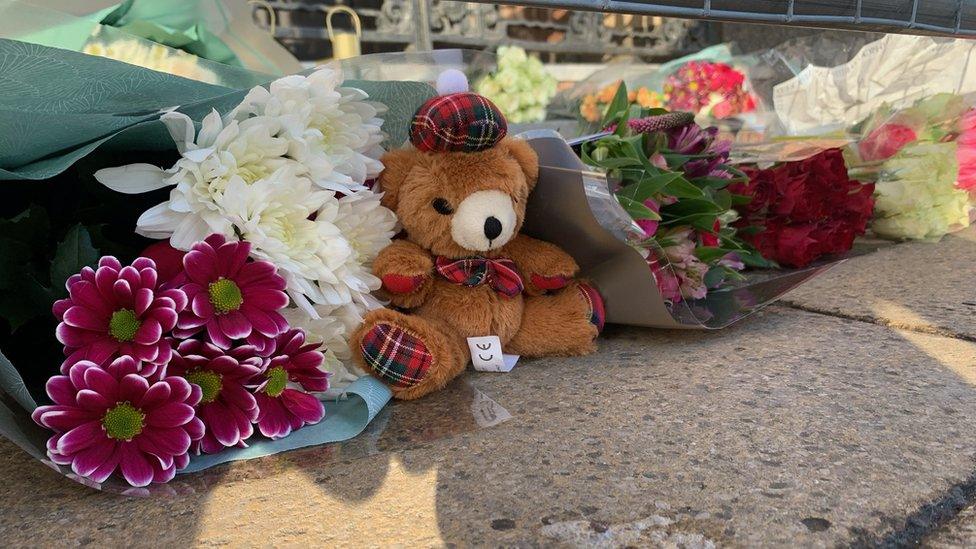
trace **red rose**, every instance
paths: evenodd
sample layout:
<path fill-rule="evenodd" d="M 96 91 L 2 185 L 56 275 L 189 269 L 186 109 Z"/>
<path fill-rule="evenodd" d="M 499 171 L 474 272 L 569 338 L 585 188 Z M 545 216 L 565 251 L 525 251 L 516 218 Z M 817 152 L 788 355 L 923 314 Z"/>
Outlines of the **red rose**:
<path fill-rule="evenodd" d="M 916 132 L 912 128 L 898 124 L 883 124 L 876 128 L 864 139 L 858 145 L 858 150 L 862 159 L 866 161 L 882 160 L 892 157 L 907 144 L 917 140 Z"/>
<path fill-rule="evenodd" d="M 750 168 L 743 170 L 750 179 L 748 183 L 736 183 L 728 187 L 731 192 L 752 197 L 752 202 L 740 208 L 741 219 L 736 223 L 736 227 L 759 227 L 761 231 L 743 236 L 765 257 L 787 266 L 803 267 L 825 254 L 842 253 L 850 249 L 856 236 L 864 233 L 873 210 L 873 184 L 863 184 L 849 178 L 840 150 L 829 150 L 801 161 L 784 163 L 765 170 Z"/>

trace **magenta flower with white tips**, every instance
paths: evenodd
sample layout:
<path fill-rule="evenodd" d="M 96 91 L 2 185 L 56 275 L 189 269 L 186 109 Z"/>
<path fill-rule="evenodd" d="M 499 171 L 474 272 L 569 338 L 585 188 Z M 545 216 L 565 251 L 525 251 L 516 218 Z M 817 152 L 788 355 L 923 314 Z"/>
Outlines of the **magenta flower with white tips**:
<path fill-rule="evenodd" d="M 288 304 L 285 280 L 278 274 L 275 266 L 268 261 L 248 261 L 251 248 L 249 242 L 228 242 L 224 236 L 215 234 L 193 246 L 183 259 L 186 282 L 181 288 L 189 299 L 189 305 L 180 316 L 174 335 L 178 338 L 188 338 L 205 328 L 212 343 L 223 349 L 231 348 L 235 339 L 254 341 L 275 337 L 288 329 L 288 323 L 278 311 Z"/>
<path fill-rule="evenodd" d="M 62 373 L 66 374 L 72 365 L 82 360 L 103 364 L 116 357 L 127 356 L 144 365 L 143 375 L 150 375 L 156 366 L 169 362 L 172 352 L 170 343 L 164 336 L 177 325 L 178 314 L 187 306 L 187 298 L 183 291 L 176 289 L 159 289 L 155 262 L 146 258 L 138 258 L 129 266 L 123 266 L 115 257 L 107 256 L 100 259 L 97 269 L 86 267 L 78 274 L 71 276 L 65 284 L 70 297 L 56 302 L 53 307 L 54 314 L 61 321 L 56 332 L 57 338 L 65 347 L 66 359 L 62 366 Z"/>
<path fill-rule="evenodd" d="M 250 346 L 241 346 L 225 351 L 209 343 L 197 340 L 187 340 L 180 343 L 167 367 L 168 375 L 178 376 L 201 388 L 202 396 L 196 407 L 197 415 L 204 423 L 206 430 L 204 437 L 194 445 L 194 452 L 215 453 L 227 447 L 239 446 L 253 434 L 253 424 L 257 419 L 259 410 L 255 398 L 245 386 L 262 370 L 264 360 L 256 355 L 256 350 Z"/>
<path fill-rule="evenodd" d="M 324 407 L 318 399 L 305 391 L 326 391 L 328 387 L 328 374 L 320 368 L 324 359 L 317 343 L 307 344 L 305 334 L 302 330 L 292 329 L 277 337 L 263 373 L 256 378 L 260 381 L 254 392 L 260 411 L 257 421 L 259 430 L 264 436 L 274 439 L 282 438 L 305 425 L 317 423 L 324 417 Z M 305 390 L 289 387 L 289 383 L 295 384 Z"/>
<path fill-rule="evenodd" d="M 101 484 L 117 471 L 130 485 L 138 487 L 171 481 L 176 471 L 189 463 L 188 451 L 192 443 L 204 435 L 204 424 L 195 416 L 194 407 L 201 398 L 201 390 L 179 377 L 163 377 L 153 382 L 139 374 L 140 366 L 131 356 L 122 356 L 104 368 L 86 360 L 72 365 L 67 375 L 53 376 L 45 387 L 54 404 L 37 408 L 31 415 L 35 422 L 56 432 L 47 442 L 48 455 L 54 463 L 70 466 L 75 474 Z"/>

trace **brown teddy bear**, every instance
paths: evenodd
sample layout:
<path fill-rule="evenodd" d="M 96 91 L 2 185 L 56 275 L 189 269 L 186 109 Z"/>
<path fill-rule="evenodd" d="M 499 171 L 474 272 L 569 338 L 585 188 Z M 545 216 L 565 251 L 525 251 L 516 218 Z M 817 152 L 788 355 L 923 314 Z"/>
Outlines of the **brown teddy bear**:
<path fill-rule="evenodd" d="M 411 124 L 410 145 L 383 155 L 384 170 L 380 177 L 384 205 L 397 214 L 406 234 L 381 251 L 373 264 L 373 273 L 383 281 L 383 294 L 396 309 L 372 310 L 352 338 L 362 351 L 358 359 L 367 371 L 389 384 L 396 399 L 415 399 L 441 388 L 463 371 L 470 360 L 467 337 L 498 335 L 505 352 L 527 357 L 583 355 L 592 352 L 604 318 L 603 301 L 592 287 L 573 279 L 579 269 L 572 257 L 554 245 L 519 234 L 524 219 L 528 197 L 538 178 L 538 159 L 532 148 L 524 141 L 508 137 L 505 119 L 490 100 L 473 93 L 457 91 L 429 99 L 418 111 Z"/>

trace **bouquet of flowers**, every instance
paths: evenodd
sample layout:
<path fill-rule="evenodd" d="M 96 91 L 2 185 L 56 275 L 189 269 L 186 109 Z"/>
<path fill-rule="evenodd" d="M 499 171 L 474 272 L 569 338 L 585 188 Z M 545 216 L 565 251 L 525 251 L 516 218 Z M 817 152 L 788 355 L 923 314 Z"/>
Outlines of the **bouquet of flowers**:
<path fill-rule="evenodd" d="M 369 101 L 364 91 L 343 86 L 341 72 L 323 67 L 308 75 L 293 75 L 250 90 L 238 106 L 223 116 L 212 110 L 198 131 L 188 115 L 172 111 L 161 116 L 180 155 L 171 167 L 142 163 L 98 170 L 94 178 L 113 191 L 137 195 L 166 189 L 168 197 L 139 216 L 134 232 L 158 240 L 128 264 L 112 256 L 97 257 L 88 230 L 78 225 L 70 235 L 73 257 L 63 265 L 94 263 L 67 277 L 65 297 L 55 302 L 56 336 L 65 351 L 60 373 L 46 382 L 46 393 L 53 403 L 33 409 L 34 421 L 53 432 L 46 449 L 54 464 L 70 466 L 74 474 L 100 484 L 116 473 L 134 487 L 168 481 L 190 461 L 190 454 L 210 454 L 245 445 L 255 433 L 273 441 L 323 419 L 326 409 L 314 393 L 325 393 L 335 377 L 340 390 L 359 377 L 341 362 L 349 357 L 347 334 L 366 309 L 382 306 L 369 294 L 380 286 L 368 267 L 373 258 L 392 238 L 397 220 L 366 184 L 380 172 L 382 105 Z M 38 214 L 36 208 L 14 219 L 13 224 Z"/>
<path fill-rule="evenodd" d="M 621 88 L 626 89 L 623 81 L 619 80 L 605 86 L 595 93 L 588 94 L 583 97 L 579 107 L 579 114 L 585 121 L 593 123 L 599 122 L 605 118 L 609 107 Z M 626 96 L 630 105 L 642 108 L 662 108 L 666 101 L 666 97 L 660 93 L 652 90 L 647 87 L 642 86 L 628 92 Z"/>
<path fill-rule="evenodd" d="M 717 138 L 717 129 L 697 126 L 693 114 L 632 107 L 625 86 L 621 84 L 603 122 L 611 134 L 584 144 L 581 157 L 586 164 L 608 170 L 616 198 L 633 219 L 636 226 L 630 240 L 645 256 L 663 297 L 669 304 L 704 298 L 710 289 L 719 287 L 727 281 L 740 278 L 739 272 L 747 266 L 766 267 L 774 265 L 765 259 L 742 238 L 733 223 L 738 217 L 734 207 L 747 201 L 746 197 L 735 194 L 729 188 L 734 182 L 744 180 L 745 175 L 728 164 L 729 143 Z"/>
<path fill-rule="evenodd" d="M 512 123 L 520 123 L 537 122 L 545 119 L 547 106 L 557 91 L 557 80 L 548 73 L 538 57 L 527 55 L 524 49 L 516 46 L 499 46 L 498 51 L 497 71 L 483 77 L 475 82 L 474 88 L 476 92 L 491 99 Z"/>
<path fill-rule="evenodd" d="M 852 173 L 858 177 L 874 180 L 876 204 L 871 229 L 878 236 L 894 239 L 918 239 L 937 238 L 970 225 L 974 211 L 969 194 L 976 189 L 973 175 L 976 171 L 976 142 L 975 113 L 960 96 L 952 94 L 938 94 L 917 102 L 911 107 L 897 110 L 885 105 L 851 131 L 864 136 L 846 152 Z"/>
<path fill-rule="evenodd" d="M 744 73 L 725 63 L 702 60 L 693 60 L 683 65 L 666 78 L 663 88 L 663 92 L 670 110 L 686 111 L 717 119 L 727 118 L 740 114 L 754 111 L 756 107 L 756 99 L 746 88 L 746 77 Z"/>

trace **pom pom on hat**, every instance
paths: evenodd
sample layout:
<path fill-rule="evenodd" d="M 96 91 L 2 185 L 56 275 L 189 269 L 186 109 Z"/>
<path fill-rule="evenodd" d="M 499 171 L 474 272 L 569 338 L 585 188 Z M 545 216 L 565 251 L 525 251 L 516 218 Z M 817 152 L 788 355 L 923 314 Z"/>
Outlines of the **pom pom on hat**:
<path fill-rule="evenodd" d="M 437 91 L 442 94 L 426 101 L 415 114 L 410 127 L 410 141 L 417 149 L 428 152 L 476 152 L 491 148 L 507 135 L 507 122 L 496 105 L 481 95 L 467 91 L 467 79 L 461 71 L 452 69 L 444 72 L 437 78 Z"/>
<path fill-rule="evenodd" d="M 455 69 L 447 69 L 438 76 L 435 87 L 439 95 L 447 95 L 457 93 L 469 92 L 469 85 L 467 77 L 462 71 Z"/>

